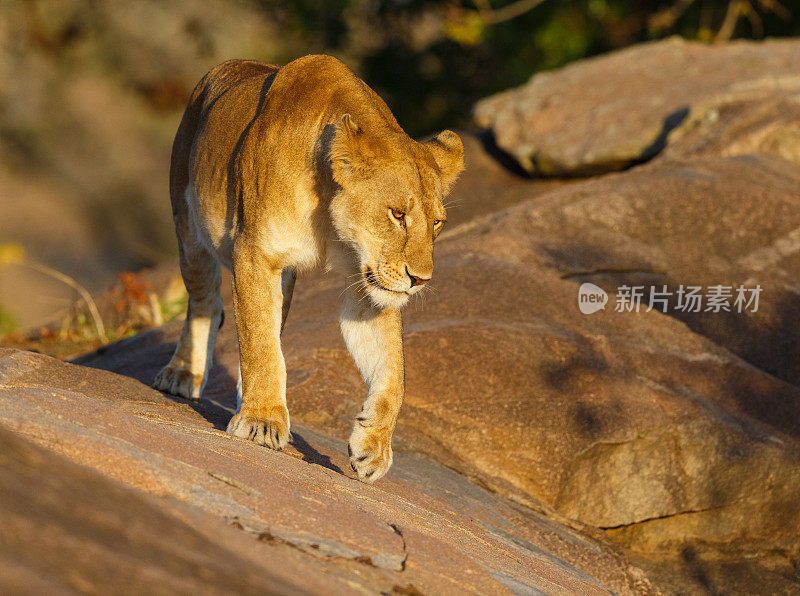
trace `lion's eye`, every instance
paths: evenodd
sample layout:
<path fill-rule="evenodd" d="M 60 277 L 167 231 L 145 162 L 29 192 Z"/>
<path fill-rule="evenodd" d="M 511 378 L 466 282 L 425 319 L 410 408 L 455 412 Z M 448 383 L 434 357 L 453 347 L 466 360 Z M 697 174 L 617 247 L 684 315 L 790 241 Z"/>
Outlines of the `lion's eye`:
<path fill-rule="evenodd" d="M 434 227 L 438 227 L 444 224 L 445 222 L 445 220 L 437 219 L 432 223 L 434 223 Z"/>
<path fill-rule="evenodd" d="M 402 223 L 404 223 L 405 217 L 406 216 L 405 212 L 399 209 L 393 209 L 395 208 L 391 209 L 391 213 L 393 217 Z"/>

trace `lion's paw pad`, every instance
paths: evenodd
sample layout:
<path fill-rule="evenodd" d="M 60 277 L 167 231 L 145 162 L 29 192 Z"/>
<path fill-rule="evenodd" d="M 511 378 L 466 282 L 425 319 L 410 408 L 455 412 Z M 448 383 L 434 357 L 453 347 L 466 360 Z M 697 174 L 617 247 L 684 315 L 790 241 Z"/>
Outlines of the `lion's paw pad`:
<path fill-rule="evenodd" d="M 278 416 L 266 418 L 258 418 L 241 414 L 234 415 L 227 428 L 227 432 L 237 437 L 243 438 L 268 447 L 275 450 L 281 450 L 286 447 L 290 435 L 288 417 Z"/>
<path fill-rule="evenodd" d="M 351 436 L 348 445 L 348 452 L 350 459 L 350 466 L 357 475 L 359 480 L 370 483 L 374 482 L 384 476 L 392 465 L 393 455 L 391 444 L 391 435 L 379 432 L 370 434 L 362 428 L 357 428 Z"/>
<path fill-rule="evenodd" d="M 170 366 L 168 365 L 157 374 L 153 383 L 154 388 L 172 395 L 179 396 L 187 399 L 198 400 L 202 389 L 203 381 L 203 374 L 193 374 L 189 369 Z"/>

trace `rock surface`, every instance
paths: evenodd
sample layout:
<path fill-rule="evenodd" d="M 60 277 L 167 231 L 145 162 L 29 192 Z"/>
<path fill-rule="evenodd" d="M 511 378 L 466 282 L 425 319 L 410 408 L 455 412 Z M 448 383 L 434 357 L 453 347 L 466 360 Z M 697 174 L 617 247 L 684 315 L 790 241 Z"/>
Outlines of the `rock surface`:
<path fill-rule="evenodd" d="M 229 415 L 218 407 L 172 400 L 130 378 L 62 363 L 42 355 L 2 348 L 0 355 L 0 523 L 5 530 L 0 545 L 0 588 L 6 591 L 33 585 L 51 591 L 73 590 L 96 592 L 125 589 L 130 591 L 228 593 L 451 593 L 455 592 L 581 594 L 649 592 L 649 582 L 609 545 L 476 486 L 462 476 L 417 454 L 398 454 L 391 479 L 372 487 L 349 478 L 345 443 L 296 425 L 288 453 L 276 453 L 221 432 Z"/>
<path fill-rule="evenodd" d="M 670 38 L 578 62 L 556 71 L 537 74 L 524 86 L 485 99 L 478 103 L 474 112 L 477 123 L 493 132 L 498 147 L 511 155 L 530 173 L 546 176 L 568 176 L 594 174 L 620 169 L 653 157 L 667 144 L 670 131 L 687 121 L 694 121 L 716 103 L 791 94 L 794 105 L 800 90 L 800 41 L 737 42 L 716 46 Z"/>
<path fill-rule="evenodd" d="M 235 530 L 172 500 L 151 498 L 137 491 L 126 488 L 27 441 L 5 428 L 0 428 L 0 521 L 3 531 L 0 547 L 0 589 L 5 593 L 49 593 L 99 592 L 111 590 L 145 593 L 283 593 L 300 582 L 285 581 L 287 570 L 298 565 L 284 552 L 274 552 L 271 571 L 252 554 L 253 547 L 239 540 Z M 36 437 L 36 441 L 59 440 L 59 436 L 49 432 L 47 437 Z M 313 579 L 302 577 L 304 587 L 314 586 Z"/>
<path fill-rule="evenodd" d="M 731 312 L 706 312 L 707 302 L 698 313 L 675 311 L 676 296 L 672 296 L 670 314 L 757 367 L 794 384 L 800 383 L 800 353 L 796 344 L 800 307 L 797 298 L 800 273 L 799 208 L 800 166 L 763 153 L 722 157 L 712 155 L 657 161 L 621 174 L 614 174 L 551 192 L 531 207 L 514 208 L 495 221 L 498 228 L 513 226 L 528 238 L 525 256 L 573 281 L 592 281 L 613 292 L 623 284 L 670 289 L 674 293 L 681 285 L 762 287 L 758 311 L 738 313 L 731 298 Z M 796 418 L 776 411 L 772 422 L 780 425 Z"/>
<path fill-rule="evenodd" d="M 668 145 L 660 156 L 659 160 L 685 159 L 699 155 L 738 156 L 760 153 L 765 153 L 800 164 L 800 90 L 789 87 L 770 90 L 769 96 L 763 97 L 732 94 L 715 98 L 695 107 L 687 120 L 670 134 Z"/>

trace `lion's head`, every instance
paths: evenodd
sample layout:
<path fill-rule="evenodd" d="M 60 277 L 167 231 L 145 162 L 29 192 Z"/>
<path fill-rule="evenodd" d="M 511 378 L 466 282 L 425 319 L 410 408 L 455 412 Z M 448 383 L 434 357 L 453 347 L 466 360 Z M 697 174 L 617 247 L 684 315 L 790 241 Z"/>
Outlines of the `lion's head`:
<path fill-rule="evenodd" d="M 393 131 L 381 136 L 366 134 L 348 114 L 337 125 L 330 149 L 331 168 L 334 179 L 340 188 L 331 203 L 331 214 L 338 239 L 352 247 L 356 280 L 376 305 L 385 308 L 399 308 L 431 278 L 433 273 L 433 243 L 445 224 L 447 214 L 442 201 L 463 167 L 463 145 L 458 135 L 447 129 L 426 142 L 417 142 Z"/>

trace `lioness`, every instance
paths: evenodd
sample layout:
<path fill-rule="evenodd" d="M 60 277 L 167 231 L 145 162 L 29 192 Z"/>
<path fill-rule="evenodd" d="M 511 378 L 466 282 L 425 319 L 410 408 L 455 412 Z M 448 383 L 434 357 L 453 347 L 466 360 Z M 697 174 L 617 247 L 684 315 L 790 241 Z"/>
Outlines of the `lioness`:
<path fill-rule="evenodd" d="M 404 380 L 400 308 L 432 278 L 433 243 L 447 219 L 442 200 L 463 167 L 463 146 L 457 134 L 447 130 L 424 143 L 407 137 L 382 99 L 342 63 L 330 56 L 305 56 L 281 68 L 256 61 L 234 60 L 223 63 L 206 74 L 194 90 L 176 135 L 171 158 L 170 190 L 183 279 L 188 292 L 188 313 L 174 356 L 155 378 L 155 388 L 183 397 L 197 399 L 203 391 L 222 314 L 220 263 L 233 270 L 234 308 L 240 355 L 238 409 L 228 425 L 228 433 L 280 450 L 289 440 L 289 416 L 286 404 L 286 372 L 279 336 L 288 312 L 297 272 L 321 265 L 341 271 L 347 279 L 340 316 L 343 338 L 370 391 L 349 438 L 350 464 L 361 480 L 373 481 L 385 475 L 392 462 L 391 438 L 403 398 Z"/>

